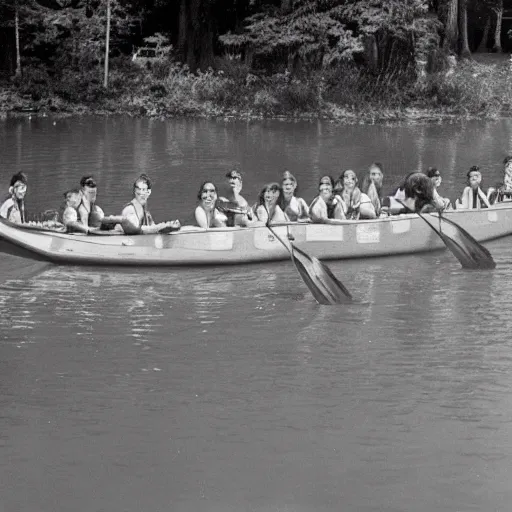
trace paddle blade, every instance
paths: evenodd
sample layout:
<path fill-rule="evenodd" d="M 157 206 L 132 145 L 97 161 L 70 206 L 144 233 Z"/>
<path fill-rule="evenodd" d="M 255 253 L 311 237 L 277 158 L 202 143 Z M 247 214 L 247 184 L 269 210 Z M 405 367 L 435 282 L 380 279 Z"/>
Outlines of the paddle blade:
<path fill-rule="evenodd" d="M 445 244 L 459 261 L 463 268 L 472 269 L 493 269 L 497 266 L 490 252 L 471 235 L 460 226 L 451 220 L 439 215 L 440 225 L 439 230 L 429 221 L 422 215 L 419 215 L 439 234 Z"/>
<path fill-rule="evenodd" d="M 296 247 L 291 243 L 292 259 L 298 271 L 311 292 L 319 304 L 328 305 L 347 303 L 352 301 L 352 296 L 343 284 L 338 280 L 327 266 L 315 257 L 308 255 Z"/>

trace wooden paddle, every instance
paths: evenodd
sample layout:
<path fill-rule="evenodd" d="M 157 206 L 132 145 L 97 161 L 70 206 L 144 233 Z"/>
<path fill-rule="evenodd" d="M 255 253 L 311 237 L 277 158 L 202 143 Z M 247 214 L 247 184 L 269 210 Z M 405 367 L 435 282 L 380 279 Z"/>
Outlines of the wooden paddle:
<path fill-rule="evenodd" d="M 418 214 L 438 235 L 442 239 L 446 246 L 458 260 L 463 268 L 470 269 L 494 269 L 496 264 L 488 249 L 481 244 L 463 228 L 453 221 L 444 217 L 441 210 L 437 210 L 439 217 L 439 229 L 423 214 L 418 211 L 414 212 L 401 201 L 399 201 L 407 210 Z"/>
<path fill-rule="evenodd" d="M 336 278 L 328 266 L 315 257 L 311 256 L 291 243 L 294 239 L 287 228 L 287 233 L 289 245 L 280 237 L 270 225 L 270 214 L 269 219 L 265 225 L 277 240 L 278 239 L 290 254 L 292 261 L 303 280 L 319 304 L 325 305 L 329 305 L 345 303 L 352 301 L 352 296 L 345 286 Z M 218 200 L 215 205 L 220 211 L 238 214 L 245 214 L 246 210 L 241 208 L 233 203 Z"/>
<path fill-rule="evenodd" d="M 284 241 L 267 222 L 266 226 L 271 232 L 283 245 L 287 249 L 296 268 L 305 283 L 318 303 L 324 305 L 330 305 L 346 303 L 352 301 L 352 296 L 345 286 L 337 279 L 327 265 L 323 263 L 317 258 L 310 255 L 295 246 L 292 242 L 294 238 L 288 231 L 289 246 Z"/>

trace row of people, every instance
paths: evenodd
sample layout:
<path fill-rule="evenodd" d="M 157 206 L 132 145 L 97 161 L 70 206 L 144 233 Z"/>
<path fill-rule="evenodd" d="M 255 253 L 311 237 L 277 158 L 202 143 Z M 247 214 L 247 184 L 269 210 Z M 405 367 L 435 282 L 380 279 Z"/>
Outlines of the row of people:
<path fill-rule="evenodd" d="M 228 193 L 220 197 L 216 184 L 208 180 L 201 185 L 198 195 L 198 203 L 194 213 L 196 224 L 205 229 L 228 226 L 250 226 L 290 221 L 324 223 L 336 223 L 347 220 L 364 219 L 373 219 L 383 215 L 404 213 L 405 183 L 413 173 L 409 174 L 389 196 L 382 198 L 383 170 L 381 163 L 374 163 L 368 168 L 360 187 L 356 173 L 351 170 L 344 171 L 336 181 L 326 175 L 319 180 L 318 193 L 309 206 L 305 200 L 297 195 L 297 180 L 289 171 L 285 172 L 280 183 L 270 183 L 264 186 L 259 195 L 257 203 L 251 207 L 248 202 L 241 194 L 243 183 L 242 174 L 235 169 L 227 173 Z M 96 203 L 97 185 L 93 176 L 84 176 L 80 181 L 80 186 L 67 191 L 62 214 L 58 220 L 71 232 L 89 233 L 93 230 L 115 228 L 129 234 L 162 232 L 179 229 L 180 224 L 177 220 L 155 224 L 147 206 L 152 187 L 151 179 L 143 173 L 134 183 L 132 200 L 123 208 L 121 215 L 107 216 Z M 483 208 L 499 202 L 512 200 L 512 157 L 507 157 L 504 162 L 504 181 L 485 192 L 481 189 L 482 176 L 478 166 L 471 167 L 467 174 L 467 186 L 454 204 L 456 208 Z M 28 179 L 24 173 L 17 173 L 11 179 L 8 198 L 0 205 L 0 216 L 16 223 L 27 223 L 24 200 L 27 189 Z M 435 168 L 429 168 L 425 173 L 432 188 L 433 199 L 429 208 L 444 209 L 453 208 L 450 199 L 441 197 L 438 191 L 442 181 L 441 173 Z"/>

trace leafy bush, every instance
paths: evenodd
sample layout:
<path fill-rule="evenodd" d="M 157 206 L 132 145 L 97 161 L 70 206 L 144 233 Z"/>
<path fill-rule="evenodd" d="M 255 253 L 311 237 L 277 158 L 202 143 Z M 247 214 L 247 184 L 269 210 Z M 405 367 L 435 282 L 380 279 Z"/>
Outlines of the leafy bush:
<path fill-rule="evenodd" d="M 36 101 L 48 97 L 52 91 L 51 79 L 46 69 L 41 67 L 28 66 L 24 68 L 22 76 L 13 78 L 13 84 L 17 87 L 18 91 L 21 95 L 30 95 L 34 101 Z"/>

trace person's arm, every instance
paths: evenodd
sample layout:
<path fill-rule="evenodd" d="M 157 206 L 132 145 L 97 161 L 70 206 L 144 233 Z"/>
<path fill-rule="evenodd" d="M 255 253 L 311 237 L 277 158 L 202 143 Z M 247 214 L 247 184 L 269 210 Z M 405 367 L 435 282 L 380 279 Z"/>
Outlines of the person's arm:
<path fill-rule="evenodd" d="M 335 202 L 334 215 L 334 219 L 332 220 L 346 220 L 345 208 L 346 206 L 343 200 L 340 196 L 336 195 L 334 200 Z"/>
<path fill-rule="evenodd" d="M 298 219 L 299 221 L 310 220 L 309 218 L 310 212 L 309 213 L 309 208 L 306 202 L 303 198 L 298 198 L 299 210 L 299 215 Z"/>
<path fill-rule="evenodd" d="M 310 214 L 311 220 L 315 223 L 324 223 L 328 220 L 327 215 L 327 208 L 324 202 L 317 198 L 310 204 Z"/>
<path fill-rule="evenodd" d="M 360 218 L 365 219 L 373 219 L 377 218 L 376 212 L 373 204 L 370 199 L 367 195 L 362 193 L 360 201 L 359 212 Z"/>
<path fill-rule="evenodd" d="M 256 209 L 256 216 L 258 220 L 258 221 L 262 222 L 266 224 L 269 220 L 268 213 L 264 205 L 259 205 Z"/>
<path fill-rule="evenodd" d="M 8 219 L 8 215 L 10 206 L 10 202 L 12 205 L 12 201 L 9 201 L 9 199 L 5 200 L 0 207 L 0 217 L 5 218 L 3 219 Z"/>
<path fill-rule="evenodd" d="M 471 186 L 470 188 L 469 186 L 464 188 L 462 195 L 460 199 L 460 205 L 462 209 L 468 209 L 472 207 L 472 196 L 473 198 Z"/>
<path fill-rule="evenodd" d="M 163 232 L 169 230 L 175 231 L 180 229 L 181 225 L 180 220 L 171 220 L 173 221 L 168 221 L 155 224 L 148 226 L 141 226 L 141 230 L 143 234 L 154 234 Z"/>
<path fill-rule="evenodd" d="M 80 222 L 78 221 L 78 217 L 77 212 L 74 208 L 68 207 L 63 211 L 63 223 L 66 227 L 68 231 L 74 232 L 87 233 L 89 232 L 89 228 Z"/>
<path fill-rule="evenodd" d="M 480 187 L 479 186 L 478 192 L 481 202 L 485 204 L 488 209 L 491 206 L 489 201 L 486 195 Z"/>
<path fill-rule="evenodd" d="M 84 206 L 80 204 L 77 210 L 77 222 L 81 223 L 84 227 L 88 227 L 88 221 L 87 223 L 88 215 L 89 215 L 87 211 Z"/>
<path fill-rule="evenodd" d="M 204 229 L 208 229 L 209 228 L 208 223 L 208 219 L 207 215 L 205 211 L 202 207 L 198 206 L 197 206 L 195 210 L 195 219 L 198 226 Z"/>

